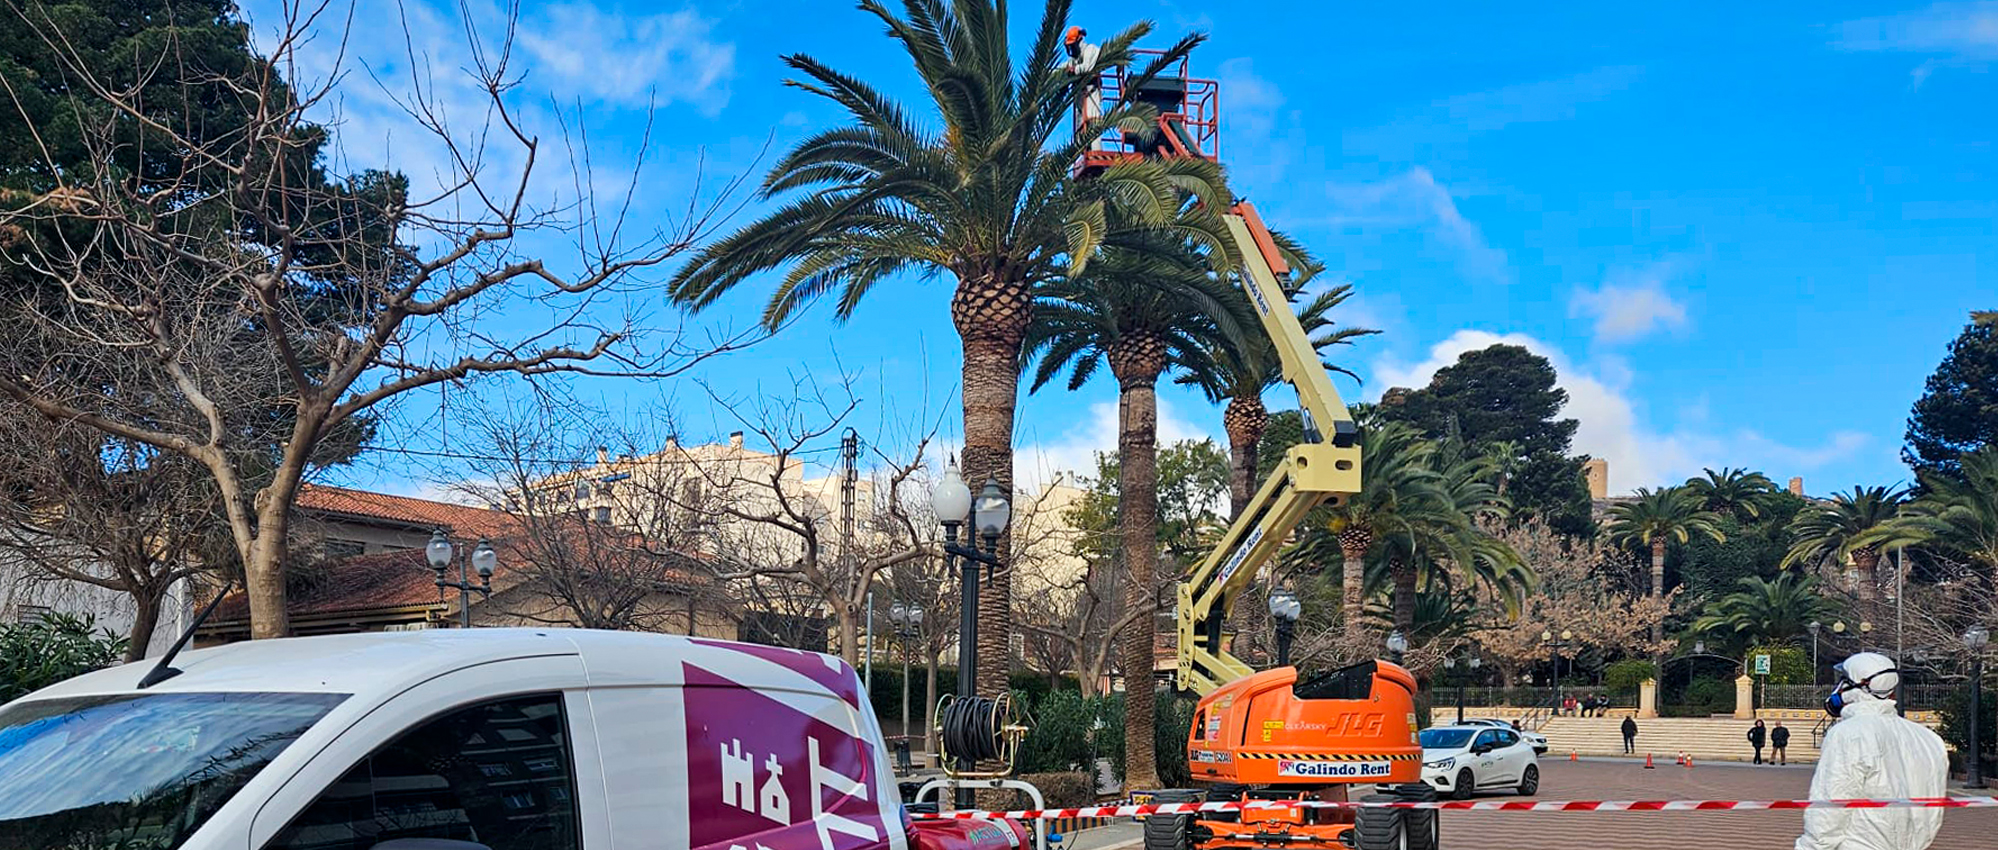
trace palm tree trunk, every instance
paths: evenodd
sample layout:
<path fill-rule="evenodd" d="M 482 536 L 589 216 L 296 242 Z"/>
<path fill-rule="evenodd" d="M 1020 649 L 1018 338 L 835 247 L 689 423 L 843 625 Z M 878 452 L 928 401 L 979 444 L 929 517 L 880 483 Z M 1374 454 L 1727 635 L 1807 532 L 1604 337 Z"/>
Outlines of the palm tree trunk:
<path fill-rule="evenodd" d="M 1156 395 L 1152 383 L 1133 381 L 1124 385 L 1120 394 L 1119 452 L 1120 548 L 1130 578 L 1125 597 L 1126 611 L 1155 606 L 1157 590 Z M 1155 662 L 1155 616 L 1139 616 L 1123 631 L 1122 640 L 1126 687 L 1126 788 L 1141 790 L 1158 786 L 1154 745 L 1154 692 L 1152 673 Z"/>
<path fill-rule="evenodd" d="M 1259 440 L 1268 423 L 1269 416 L 1259 397 L 1239 395 L 1230 399 L 1224 411 L 1224 428 L 1230 443 L 1231 465 L 1230 484 L 1231 520 L 1238 518 L 1254 494 L 1259 464 Z"/>
<path fill-rule="evenodd" d="M 1018 361 L 1031 306 L 1030 290 L 1019 281 L 962 278 L 952 301 L 952 319 L 963 345 L 963 476 L 975 494 L 989 478 L 1011 497 L 1013 480 L 1013 427 L 1017 397 Z M 1001 533 L 996 547 L 1003 566 L 982 586 L 977 602 L 976 691 L 991 698 L 1007 690 L 1011 664 L 1011 607 L 1012 573 L 1007 562 L 1010 547 L 1007 535 Z"/>
<path fill-rule="evenodd" d="M 1666 548 L 1665 539 L 1656 537 L 1650 542 L 1651 554 L 1651 595 L 1654 599 L 1662 597 L 1665 575 L 1664 571 Z M 1652 639 L 1654 643 L 1663 641 L 1662 620 L 1653 624 L 1652 631 Z"/>
<path fill-rule="evenodd" d="M 1364 529 L 1349 528 L 1339 533 L 1338 540 L 1342 555 L 1342 601 L 1346 638 L 1356 646 L 1363 633 L 1363 614 L 1365 569 L 1364 558 L 1371 547 L 1372 535 Z"/>
<path fill-rule="evenodd" d="M 1877 591 L 1877 567 L 1880 557 L 1878 551 L 1867 546 L 1853 549 L 1852 556 L 1856 574 L 1855 579 L 1856 585 L 1855 590 L 1859 599 L 1863 602 L 1869 602 L 1875 599 Z"/>
<path fill-rule="evenodd" d="M 1396 628 L 1402 631 L 1405 636 L 1412 634 L 1416 612 L 1417 592 L 1417 573 L 1414 563 L 1395 558 L 1388 563 L 1394 586 L 1393 598 L 1394 620 Z"/>

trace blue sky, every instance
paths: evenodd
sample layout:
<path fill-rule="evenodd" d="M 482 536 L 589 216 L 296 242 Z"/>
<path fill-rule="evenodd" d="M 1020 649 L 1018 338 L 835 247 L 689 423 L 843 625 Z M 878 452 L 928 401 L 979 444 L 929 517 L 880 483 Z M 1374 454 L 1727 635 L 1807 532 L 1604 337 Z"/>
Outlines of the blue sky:
<path fill-rule="evenodd" d="M 1223 154 L 1236 189 L 1255 201 L 1270 224 L 1298 236 L 1360 293 L 1343 319 L 1386 331 L 1337 356 L 1366 379 L 1340 388 L 1360 398 L 1421 380 L 1465 350 L 1509 339 L 1554 358 L 1582 425 L 1576 449 L 1610 458 L 1613 490 L 1677 481 L 1707 465 L 1758 467 L 1780 482 L 1799 474 L 1813 493 L 1908 477 L 1897 456 L 1907 409 L 1971 309 L 1998 307 L 1998 187 L 1991 65 L 1998 57 L 1998 4 L 1583 4 L 1553 12 L 1515 5 L 1130 2 L 1080 2 L 1074 20 L 1104 34 L 1143 16 L 1159 23 L 1155 44 L 1192 29 L 1212 36 L 1195 54 L 1196 72 L 1222 80 Z M 528 121 L 555 133 L 553 101 L 589 128 L 590 170 L 608 180 L 651 138 L 637 216 L 666 216 L 686 199 L 696 161 L 712 175 L 751 169 L 767 138 L 775 149 L 840 117 L 830 106 L 782 85 L 781 53 L 807 52 L 920 106 L 905 59 L 848 3 L 785 1 L 680 5 L 531 4 L 519 32 Z M 783 392 L 800 368 L 858 372 L 865 420 L 943 413 L 951 437 L 957 356 L 944 282 L 912 280 L 883 288 L 845 325 L 819 307 L 776 338 L 702 372 L 723 393 Z M 418 144 L 387 96 L 401 90 L 410 64 L 400 36 L 383 32 L 395 6 L 363 0 L 350 55 L 357 64 L 334 107 L 348 163 L 435 171 L 436 153 Z M 1052 390 L 1024 399 L 1019 436 L 1029 479 L 1113 445 L 1114 386 L 1102 379 L 1075 395 Z M 670 402 L 696 438 L 734 429 L 692 386 L 588 383 L 576 392 L 624 411 Z M 455 7 L 409 3 L 419 60 L 446 82 L 462 61 Z M 1219 413 L 1190 393 L 1163 392 L 1165 437 L 1219 434 Z M 393 457 L 336 476 L 354 484 L 416 490 L 423 478 Z M 694 323 L 751 322 L 769 289 L 753 284 Z M 435 396 L 409 399 L 397 415 L 418 424 L 437 406 Z M 1023 40 L 1039 9 L 1015 2 Z M 442 444 L 427 428 L 404 427 L 399 437 Z M 270 21 L 270 3 L 251 2 L 252 21 Z"/>

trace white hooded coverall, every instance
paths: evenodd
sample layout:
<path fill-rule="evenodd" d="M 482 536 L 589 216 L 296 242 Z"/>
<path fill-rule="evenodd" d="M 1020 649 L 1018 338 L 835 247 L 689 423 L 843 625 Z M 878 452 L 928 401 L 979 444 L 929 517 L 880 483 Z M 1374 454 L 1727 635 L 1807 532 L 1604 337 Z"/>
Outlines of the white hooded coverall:
<path fill-rule="evenodd" d="M 1810 789 L 1810 799 L 1864 799 L 1946 797 L 1947 756 L 1944 744 L 1932 730 L 1898 716 L 1894 701 L 1873 695 L 1862 687 L 1844 692 L 1849 702 L 1826 734 Z M 1928 808 L 1812 809 L 1804 811 L 1804 834 L 1795 841 L 1795 850 L 1921 850 L 1928 848 L 1940 826 L 1944 810 Z"/>

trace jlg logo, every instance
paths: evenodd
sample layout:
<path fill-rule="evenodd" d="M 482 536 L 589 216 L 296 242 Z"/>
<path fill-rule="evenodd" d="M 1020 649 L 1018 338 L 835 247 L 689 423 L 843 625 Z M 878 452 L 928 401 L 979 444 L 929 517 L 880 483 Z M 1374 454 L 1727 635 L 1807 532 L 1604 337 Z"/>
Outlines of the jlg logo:
<path fill-rule="evenodd" d="M 1384 723 L 1384 715 L 1380 713 L 1349 713 L 1339 717 L 1333 725 L 1333 733 L 1339 735 L 1354 735 L 1377 736 L 1381 734 Z"/>

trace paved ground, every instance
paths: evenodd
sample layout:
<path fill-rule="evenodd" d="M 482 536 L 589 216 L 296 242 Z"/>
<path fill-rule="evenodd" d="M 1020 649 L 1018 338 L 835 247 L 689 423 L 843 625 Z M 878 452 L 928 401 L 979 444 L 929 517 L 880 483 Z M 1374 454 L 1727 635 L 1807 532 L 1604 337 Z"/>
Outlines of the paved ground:
<path fill-rule="evenodd" d="M 1527 813 L 1442 812 L 1442 847 L 1452 850 L 1691 850 L 1723 846 L 1732 850 L 1789 849 L 1801 830 L 1802 812 Z M 1646 771 L 1639 762 L 1588 760 L 1574 763 L 1551 760 L 1542 763 L 1543 779 L 1538 798 L 1550 800 L 1711 799 L 1794 799 L 1808 796 L 1810 769 L 1701 764 L 1689 770 L 1668 762 Z M 1932 850 L 1989 850 L 1998 831 L 1998 809 L 1949 810 Z"/>

